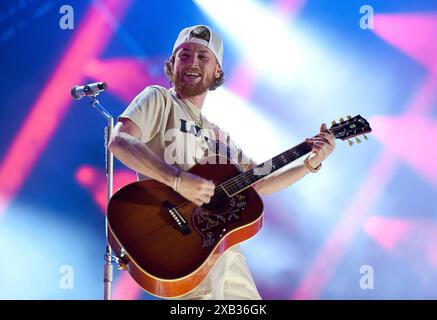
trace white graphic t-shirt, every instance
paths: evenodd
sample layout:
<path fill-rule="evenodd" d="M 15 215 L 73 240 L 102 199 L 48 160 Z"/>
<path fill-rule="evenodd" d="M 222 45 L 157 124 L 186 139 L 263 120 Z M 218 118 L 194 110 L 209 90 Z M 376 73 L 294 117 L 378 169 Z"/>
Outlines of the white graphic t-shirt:
<path fill-rule="evenodd" d="M 205 156 L 206 151 L 210 150 L 209 155 L 215 150 L 219 153 L 227 156 L 240 165 L 243 170 L 248 168 L 252 161 L 231 138 L 229 134 L 218 127 L 201 114 L 199 109 L 188 101 L 186 102 L 179 99 L 173 89 L 169 90 L 159 86 L 147 86 L 131 103 L 119 117 L 130 119 L 140 128 L 142 134 L 141 139 L 156 155 L 168 164 L 179 166 L 182 170 L 188 170 L 201 159 Z M 193 115 L 197 118 L 202 118 L 202 127 L 193 119 Z M 138 174 L 138 179 L 142 180 L 148 177 Z M 220 146 L 215 145 L 218 138 Z"/>

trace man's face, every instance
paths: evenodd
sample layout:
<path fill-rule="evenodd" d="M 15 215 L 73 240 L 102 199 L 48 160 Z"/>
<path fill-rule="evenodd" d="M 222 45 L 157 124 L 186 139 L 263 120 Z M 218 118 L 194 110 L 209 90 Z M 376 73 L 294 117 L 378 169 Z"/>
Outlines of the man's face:
<path fill-rule="evenodd" d="M 206 92 L 215 80 L 216 78 L 220 77 L 220 68 L 215 57 L 209 49 L 202 45 L 194 43 L 184 43 L 176 52 L 173 67 L 173 74 L 172 79 L 178 93 L 180 93 L 186 97 L 196 96 Z"/>

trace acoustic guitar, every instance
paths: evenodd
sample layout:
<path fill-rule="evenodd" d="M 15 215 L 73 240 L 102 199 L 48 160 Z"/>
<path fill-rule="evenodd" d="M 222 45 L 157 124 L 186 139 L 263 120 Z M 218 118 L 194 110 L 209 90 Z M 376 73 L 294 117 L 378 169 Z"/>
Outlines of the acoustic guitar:
<path fill-rule="evenodd" d="M 227 158 L 220 155 L 211 156 L 193 166 L 189 172 L 214 181 L 216 188 L 210 202 L 200 207 L 187 200 L 167 186 L 154 180 L 138 181 L 125 186 L 116 192 L 110 199 L 107 210 L 109 241 L 121 268 L 127 270 L 136 282 L 146 291 L 155 296 L 166 298 L 176 298 L 189 292 L 198 286 L 214 265 L 222 253 L 231 247 L 244 241 L 255 235 L 261 229 L 263 218 L 263 202 L 252 186 L 258 181 L 268 176 L 311 151 L 311 146 L 304 142 L 245 172 Z M 340 123 L 334 123 L 329 129 L 336 139 L 346 140 L 363 134 L 371 132 L 370 124 L 359 115 L 352 118 L 348 116 L 346 120 L 340 119 Z"/>

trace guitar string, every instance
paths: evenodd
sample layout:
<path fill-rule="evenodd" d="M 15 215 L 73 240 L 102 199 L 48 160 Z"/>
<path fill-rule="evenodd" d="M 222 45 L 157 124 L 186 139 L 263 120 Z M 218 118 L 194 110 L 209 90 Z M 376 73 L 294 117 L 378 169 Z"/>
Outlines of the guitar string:
<path fill-rule="evenodd" d="M 237 185 L 243 181 L 247 179 L 247 176 L 252 174 L 253 169 L 251 169 L 228 180 L 222 183 L 220 186 L 223 186 L 227 188 L 232 188 Z M 294 153 L 297 151 L 299 152 L 301 148 L 307 146 L 306 142 L 302 142 L 302 143 L 284 152 L 283 155 L 289 156 L 291 154 L 289 153 Z M 340 127 L 338 128 L 329 129 L 329 131 L 335 136 L 340 130 L 344 129 Z M 355 136 L 356 135 L 353 135 L 349 136 L 344 138 L 350 138 Z M 273 157 L 271 162 L 276 161 L 272 160 L 280 155 Z M 297 159 L 297 158 L 287 163 L 287 165 L 293 161 Z M 275 163 L 274 165 L 278 164 L 279 163 Z M 302 155 L 300 157 L 304 155 L 302 153 Z"/>
<path fill-rule="evenodd" d="M 246 176 L 250 174 L 253 169 L 251 169 L 228 180 L 222 183 L 223 186 L 232 188 L 234 186 L 240 183 L 247 178 Z M 298 145 L 284 152 L 283 151 L 283 156 L 285 155 L 289 157 L 290 153 L 294 153 L 297 151 L 299 152 L 302 148 L 307 146 L 309 145 L 304 142 L 303 142 Z M 333 128 L 335 129 L 330 130 L 335 136 L 336 132 L 338 129 Z M 272 162 L 274 161 L 273 159 L 279 156 L 279 155 L 272 158 Z M 275 163 L 274 165 L 278 164 L 279 163 Z M 293 161 L 296 160 L 295 158 Z M 288 162 L 291 163 L 292 161 Z M 233 186 L 230 185 L 233 184 Z"/>
<path fill-rule="evenodd" d="M 253 182 L 249 180 L 253 177 L 254 177 L 253 172 L 256 167 L 239 174 L 217 186 L 220 187 L 224 187 L 226 190 L 231 189 L 239 184 L 243 182 L 247 182 L 248 181 L 252 183 Z M 304 147 L 304 143 L 301 143 L 301 144 L 291 149 L 284 152 L 282 156 L 287 158 L 292 152 L 293 154 L 297 151 L 295 150 Z M 272 166 L 275 166 L 283 162 L 282 161 L 282 160 L 278 158 L 274 157 L 273 159 L 272 157 Z M 271 173 L 267 173 L 263 176 L 267 176 Z M 222 188 L 219 191 L 224 192 Z M 291 161 L 287 163 L 291 163 Z"/>
<path fill-rule="evenodd" d="M 206 205 L 211 205 L 217 201 L 215 200 L 222 200 L 224 195 L 228 194 L 224 192 L 223 188 L 232 188 L 243 181 L 247 181 L 248 176 L 252 175 L 253 169 L 251 169 L 232 178 L 224 182 L 216 187 L 217 191 L 213 196 L 213 202 Z M 304 147 L 306 142 L 304 142 L 284 152 L 283 156 L 287 156 L 291 153 L 297 151 L 295 150 Z M 179 208 L 186 205 L 189 201 L 188 200 L 175 208 Z M 277 160 L 272 160 L 273 165 L 277 165 L 280 160 L 276 159 Z M 330 130 L 334 135 L 337 133 L 335 129 Z"/>
<path fill-rule="evenodd" d="M 243 177 L 244 175 L 248 176 L 252 175 L 251 172 L 254 168 L 251 169 L 230 179 L 221 184 L 227 188 L 231 188 L 236 185 L 244 181 L 248 177 Z M 294 154 L 297 152 L 301 153 L 300 152 L 302 148 L 307 146 L 304 142 L 286 151 L 281 154 L 281 158 L 285 156 L 285 157 L 289 157 L 290 153 Z M 274 166 L 275 166 L 281 162 L 283 161 L 278 158 L 275 160 L 279 155 L 272 158 L 272 162 Z M 297 159 L 293 159 L 295 160 L 290 161 L 285 165 L 287 165 Z M 261 167 L 261 164 L 256 167 Z"/>
<path fill-rule="evenodd" d="M 221 184 L 217 186 L 216 185 L 217 192 L 214 193 L 213 198 L 217 199 L 218 198 L 222 198 L 222 196 L 226 195 L 227 197 L 227 192 L 226 194 L 222 187 L 225 183 L 229 183 L 230 184 L 226 186 L 231 188 L 235 187 L 238 183 L 245 181 L 247 182 L 247 177 L 251 175 L 252 175 L 253 168 L 232 178 Z M 302 147 L 304 143 L 301 143 L 301 144 L 291 149 L 284 152 L 284 155 L 292 153 L 294 153 L 296 148 L 300 145 Z M 272 160 L 273 165 L 275 165 L 275 166 L 281 162 L 283 162 L 279 159 L 275 159 L 277 160 Z M 186 205 L 190 201 L 187 201 L 176 207 L 176 209 L 178 209 Z M 269 172 L 266 176 L 270 174 Z"/>
<path fill-rule="evenodd" d="M 231 188 L 236 186 L 238 183 L 232 180 L 238 180 L 239 182 L 240 183 L 247 178 L 247 176 L 251 175 L 252 170 L 254 169 L 251 169 L 232 178 L 221 184 L 217 186 L 216 185 L 217 192 L 214 193 L 213 198 L 212 196 L 213 201 L 205 205 L 211 205 L 216 204 L 219 200 L 223 200 L 223 196 L 229 197 L 228 196 L 226 192 L 220 187 L 224 185 L 223 184 L 227 182 L 231 183 L 232 187 Z M 190 203 L 190 201 L 187 201 L 175 207 L 177 209 L 179 209 Z M 278 164 L 279 159 L 275 161 L 271 161 L 275 164 L 274 165 Z M 285 152 L 284 153 L 284 154 L 289 153 L 293 150 L 292 149 Z"/>
<path fill-rule="evenodd" d="M 218 186 L 222 186 L 225 188 L 233 188 L 242 182 L 246 180 L 247 180 L 248 176 L 252 175 L 253 169 L 251 169 L 228 180 L 224 182 L 220 185 Z M 283 155 L 287 156 L 287 157 L 292 153 L 298 152 L 303 150 L 298 150 L 308 145 L 304 142 L 284 152 Z M 330 129 L 334 136 L 338 133 L 338 131 L 342 130 L 341 126 L 340 128 L 338 128 Z M 272 160 L 273 161 L 272 162 L 276 161 L 280 161 L 279 158 L 277 160 L 273 160 L 273 159 L 277 157 L 276 155 Z M 290 163 L 295 160 L 297 159 L 297 158 L 289 162 Z M 279 163 L 274 163 L 275 166 Z M 354 136 L 350 136 L 346 138 L 349 138 Z"/>
<path fill-rule="evenodd" d="M 228 196 L 226 195 L 228 194 L 224 192 L 223 188 L 232 188 L 244 181 L 247 181 L 247 177 L 251 175 L 254 169 L 253 167 L 252 169 L 238 175 L 224 182 L 217 186 L 216 185 L 216 189 L 218 189 L 218 191 L 214 193 L 213 198 L 220 198 L 224 195 Z M 288 155 L 291 153 L 295 153 L 297 148 L 301 148 L 307 144 L 303 141 L 302 143 L 284 152 L 284 155 Z M 184 206 L 191 201 L 187 201 L 174 208 L 178 209 Z M 271 160 L 274 165 L 278 164 L 279 159 L 275 160 L 273 160 L 276 156 Z M 338 132 L 337 131 L 339 128 L 330 130 L 334 135 Z M 277 161 L 277 163 L 273 162 Z M 268 175 L 271 173 L 267 174 Z"/>
<path fill-rule="evenodd" d="M 240 183 L 247 184 L 244 188 L 251 184 L 260 179 L 256 179 L 255 181 L 250 181 L 255 177 L 253 173 L 255 168 L 253 168 L 232 178 L 224 182 L 217 187 L 221 187 L 218 193 L 213 196 L 218 197 L 225 193 L 223 189 L 224 188 L 232 194 L 238 193 Z M 287 151 L 283 153 L 282 157 L 287 157 L 287 159 L 290 154 L 294 155 L 298 148 L 302 149 L 304 143 Z M 272 159 L 272 167 L 276 167 L 278 165 L 286 165 L 290 163 L 296 159 L 289 161 L 285 164 L 282 162 L 284 161 L 279 158 L 275 159 Z M 261 179 L 266 176 L 270 175 L 274 171 L 271 171 L 262 175 Z M 236 186 L 237 190 L 233 190 Z M 233 191 L 238 191 L 234 193 Z"/>

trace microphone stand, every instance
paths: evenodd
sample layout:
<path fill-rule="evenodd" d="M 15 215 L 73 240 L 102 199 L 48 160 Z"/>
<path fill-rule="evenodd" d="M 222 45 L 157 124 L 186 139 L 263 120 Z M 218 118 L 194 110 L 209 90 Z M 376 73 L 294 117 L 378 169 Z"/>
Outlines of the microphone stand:
<path fill-rule="evenodd" d="M 98 92 L 94 95 L 90 95 L 92 107 L 97 110 L 107 121 L 107 125 L 104 129 L 105 162 L 107 182 L 107 204 L 108 204 L 113 192 L 113 156 L 112 152 L 108 148 L 109 140 L 112 133 L 113 128 L 114 124 L 114 120 L 110 113 L 100 104 L 96 97 L 99 93 Z M 111 289 L 113 278 L 113 267 L 112 262 L 117 260 L 113 260 L 112 251 L 109 243 L 108 234 L 108 223 L 107 214 L 105 214 L 105 232 L 106 246 L 104 258 L 105 262 L 104 267 L 104 300 L 111 300 Z"/>

